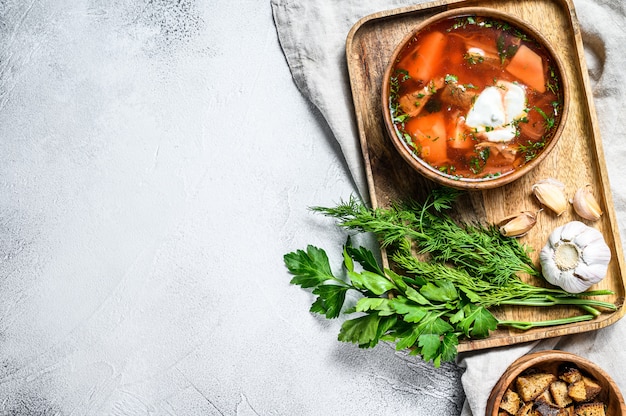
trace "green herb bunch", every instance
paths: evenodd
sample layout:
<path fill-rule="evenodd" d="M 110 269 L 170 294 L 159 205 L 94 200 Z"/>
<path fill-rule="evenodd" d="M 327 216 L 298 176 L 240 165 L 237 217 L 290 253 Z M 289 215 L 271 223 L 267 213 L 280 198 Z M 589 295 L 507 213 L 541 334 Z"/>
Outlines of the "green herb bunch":
<path fill-rule="evenodd" d="M 495 227 L 456 223 L 447 213 L 459 192 L 445 187 L 432 192 L 423 205 L 414 202 L 385 209 L 371 209 L 353 199 L 334 208 L 314 207 L 313 211 L 336 218 L 342 228 L 375 234 L 388 253 L 395 270 L 382 268 L 371 251 L 364 247 L 354 247 L 349 237 L 343 251 L 343 268 L 341 274 L 333 273 L 327 254 L 322 249 L 309 245 L 306 250 L 298 250 L 284 256 L 285 265 L 293 276 L 291 283 L 311 290 L 316 298 L 310 310 L 332 320 L 343 313 L 357 316 L 343 322 L 338 340 L 355 343 L 361 348 L 372 348 L 381 341 L 393 342 L 398 350 L 407 349 L 438 367 L 442 362 L 455 360 L 460 339 L 483 339 L 500 326 L 525 330 L 535 327 L 567 324 L 592 319 L 603 309 L 616 310 L 615 304 L 587 298 L 591 296 L 613 294 L 609 291 L 596 291 L 577 296 L 559 289 L 533 286 L 521 280 L 517 273 L 540 274 L 528 255 L 528 249 L 516 240 L 501 236 Z M 576 305 L 582 310 L 582 314 L 563 319 L 535 322 L 507 321 L 496 318 L 490 309 L 502 305 L 519 305 L 535 307 L 548 307 L 556 305 Z M 361 295 L 354 306 L 345 307 L 347 291 L 354 291 Z"/>

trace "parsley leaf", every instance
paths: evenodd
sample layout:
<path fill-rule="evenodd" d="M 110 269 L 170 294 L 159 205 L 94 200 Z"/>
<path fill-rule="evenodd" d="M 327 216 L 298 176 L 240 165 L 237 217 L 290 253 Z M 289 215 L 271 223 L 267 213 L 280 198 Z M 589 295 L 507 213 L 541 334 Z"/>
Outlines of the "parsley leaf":
<path fill-rule="evenodd" d="M 404 321 L 413 323 L 417 323 L 421 321 L 428 313 L 428 309 L 426 307 L 418 305 L 411 303 L 407 298 L 401 297 L 397 297 L 389 301 L 389 306 L 397 313 L 403 316 Z"/>
<path fill-rule="evenodd" d="M 332 273 L 327 255 L 325 251 L 316 247 L 309 245 L 306 252 L 301 250 L 284 255 L 284 261 L 288 269 L 294 276 L 290 283 L 298 285 L 304 288 L 309 288 L 314 287 L 327 280 L 335 278 Z"/>
<path fill-rule="evenodd" d="M 481 306 L 477 306 L 472 304 L 466 304 L 466 316 L 459 324 L 466 336 L 473 338 L 484 338 L 488 336 L 490 331 L 497 328 L 498 321 L 488 310 Z"/>
<path fill-rule="evenodd" d="M 426 298 L 432 301 L 445 302 L 453 301 L 458 298 L 458 293 L 453 283 L 446 281 L 436 281 L 434 282 L 430 282 L 425 285 L 420 289 L 420 293 Z"/>
<path fill-rule="evenodd" d="M 349 241 L 347 246 L 346 244 L 345 250 L 349 256 L 353 258 L 356 261 L 366 270 L 380 275 L 384 275 L 383 271 L 378 264 L 376 259 L 371 251 L 364 247 L 353 247 Z"/>
<path fill-rule="evenodd" d="M 380 316 L 387 316 L 396 313 L 394 309 L 391 304 L 391 300 L 386 298 L 370 298 L 367 297 L 359 299 L 355 307 L 355 312 L 359 312 L 378 311 Z"/>
<path fill-rule="evenodd" d="M 376 314 L 369 314 L 363 316 L 345 321 L 342 326 L 338 336 L 339 341 L 355 343 L 361 345 L 370 345 L 371 342 L 376 339 L 378 326 L 381 318 Z"/>
<path fill-rule="evenodd" d="M 354 286 L 358 289 L 365 289 L 376 295 L 381 295 L 391 290 L 396 288 L 392 281 L 381 275 L 367 271 L 363 271 L 362 273 L 350 272 L 348 274 Z"/>
<path fill-rule="evenodd" d="M 350 286 L 333 275 L 326 252 L 309 244 L 306 251 L 300 250 L 284 255 L 284 261 L 288 269 L 294 276 L 291 281 L 291 284 L 299 285 L 303 288 L 314 288 L 312 293 L 318 296 L 309 311 L 325 315 L 328 319 L 338 317 L 345 300 L 346 293 Z"/>
<path fill-rule="evenodd" d="M 340 315 L 341 309 L 345 301 L 346 293 L 349 287 L 333 284 L 322 284 L 315 288 L 312 293 L 319 296 L 318 297 L 309 311 L 325 315 L 325 317 L 331 319 L 336 318 Z"/>

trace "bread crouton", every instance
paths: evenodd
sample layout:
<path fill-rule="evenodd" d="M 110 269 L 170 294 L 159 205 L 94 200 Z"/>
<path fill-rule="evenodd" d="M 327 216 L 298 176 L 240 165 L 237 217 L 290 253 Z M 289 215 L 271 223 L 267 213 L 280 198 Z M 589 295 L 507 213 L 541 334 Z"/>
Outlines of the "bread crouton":
<path fill-rule="evenodd" d="M 559 369 L 559 378 L 569 384 L 576 382 L 582 378 L 582 374 L 578 368 L 574 366 L 570 365 L 561 365 Z"/>
<path fill-rule="evenodd" d="M 597 402 L 587 403 L 580 404 L 575 407 L 575 411 L 574 416 L 605 416 L 605 407 L 603 403 Z"/>
<path fill-rule="evenodd" d="M 539 402 L 541 403 L 536 403 L 536 409 L 535 411 L 538 416 L 560 416 L 560 412 L 562 409 L 554 405 L 551 405 L 545 402 Z"/>
<path fill-rule="evenodd" d="M 582 375 L 582 379 L 584 383 L 586 392 L 587 400 L 592 400 L 601 392 L 602 388 L 600 384 L 599 384 L 594 380 L 589 377 Z"/>
<path fill-rule="evenodd" d="M 545 390 L 538 396 L 534 400 L 536 404 L 540 403 L 544 403 L 549 405 L 552 406 L 557 406 L 554 401 L 549 388 Z"/>
<path fill-rule="evenodd" d="M 568 385 L 568 394 L 574 401 L 579 402 L 584 402 L 587 398 L 586 390 L 584 382 L 582 379 L 580 379 Z"/>
<path fill-rule="evenodd" d="M 556 376 L 553 374 L 542 372 L 519 376 L 516 380 L 516 385 L 518 393 L 524 402 L 528 402 L 533 400 L 543 393 L 548 388 L 550 384 L 556 380 Z"/>
<path fill-rule="evenodd" d="M 568 386 L 566 382 L 562 380 L 556 380 L 550 385 L 549 389 L 555 404 L 562 408 L 567 406 L 572 403 L 572 399 L 568 396 Z"/>
<path fill-rule="evenodd" d="M 528 403 L 527 403 L 522 406 L 521 406 L 516 415 L 517 416 L 534 416 L 535 414 L 534 409 L 534 405 L 532 402 Z"/>
<path fill-rule="evenodd" d="M 565 408 L 561 408 L 555 405 L 550 405 L 546 403 L 541 403 L 536 406 L 534 416 L 575 416 L 574 411 L 574 406 L 570 406 Z"/>
<path fill-rule="evenodd" d="M 499 408 L 507 412 L 512 415 L 515 415 L 518 411 L 522 404 L 519 395 L 511 389 L 507 389 L 501 400 Z"/>
<path fill-rule="evenodd" d="M 595 381 L 583 375 L 581 379 L 569 385 L 568 390 L 568 394 L 574 401 L 579 402 L 583 402 L 592 400 L 599 394 L 601 390 L 601 386 Z"/>

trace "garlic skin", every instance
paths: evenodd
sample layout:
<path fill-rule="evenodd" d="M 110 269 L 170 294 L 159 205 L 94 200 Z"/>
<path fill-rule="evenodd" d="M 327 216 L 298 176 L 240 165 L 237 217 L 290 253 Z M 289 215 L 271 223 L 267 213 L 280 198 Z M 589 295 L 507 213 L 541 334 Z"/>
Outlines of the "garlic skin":
<path fill-rule="evenodd" d="M 542 205 L 548 208 L 558 216 L 562 214 L 567 210 L 568 202 L 565 192 L 565 185 L 561 182 L 553 178 L 550 178 L 539 181 L 531 187 L 533 193 Z"/>
<path fill-rule="evenodd" d="M 572 204 L 576 213 L 581 217 L 588 220 L 595 221 L 599 219 L 603 213 L 598 203 L 591 190 L 591 184 L 578 189 L 573 197 Z"/>
<path fill-rule="evenodd" d="M 498 222 L 499 230 L 502 235 L 506 237 L 523 237 L 531 229 L 536 225 L 536 214 L 530 211 L 523 211 L 521 213 L 509 216 Z"/>
<path fill-rule="evenodd" d="M 579 221 L 572 221 L 555 229 L 550 235 L 546 244 L 539 253 L 539 258 L 544 278 L 550 283 L 570 293 L 582 293 L 590 287 L 603 279 L 606 275 L 611 257 L 611 252 L 601 232 Z"/>

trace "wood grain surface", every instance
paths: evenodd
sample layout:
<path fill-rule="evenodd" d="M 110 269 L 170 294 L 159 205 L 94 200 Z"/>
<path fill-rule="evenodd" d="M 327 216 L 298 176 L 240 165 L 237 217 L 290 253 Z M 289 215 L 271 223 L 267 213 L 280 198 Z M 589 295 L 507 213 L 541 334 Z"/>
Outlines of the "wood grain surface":
<path fill-rule="evenodd" d="M 578 20 L 571 0 L 498 0 L 494 1 L 448 0 L 428 3 L 378 13 L 364 17 L 354 25 L 347 38 L 346 53 L 356 118 L 368 183 L 372 207 L 384 207 L 395 201 L 423 198 L 435 184 L 417 173 L 402 159 L 386 135 L 382 118 L 381 93 L 382 78 L 390 56 L 397 45 L 418 23 L 438 13 L 460 7 L 486 7 L 506 12 L 527 22 L 548 39 L 561 59 L 569 82 L 570 106 L 562 138 L 541 165 L 521 179 L 497 189 L 468 192 L 457 205 L 455 215 L 462 220 L 494 223 L 511 214 L 526 210 L 538 211 L 541 207 L 531 193 L 531 186 L 539 180 L 552 177 L 565 183 L 570 198 L 579 187 L 589 184 L 605 212 L 599 221 L 590 223 L 577 216 L 572 208 L 558 218 L 545 209 L 539 214 L 537 225 L 520 241 L 533 249 L 532 258 L 538 264 L 538 252 L 546 243 L 548 235 L 557 227 L 573 220 L 583 220 L 601 231 L 612 252 L 612 258 L 606 278 L 591 289 L 611 289 L 616 295 L 600 298 L 618 304 L 618 311 L 603 314 L 593 320 L 580 323 L 525 331 L 498 329 L 488 339 L 464 341 L 458 347 L 459 352 L 488 348 L 594 330 L 611 325 L 624 315 L 623 303 L 626 290 L 623 279 L 624 257 L 611 195 L 598 123 L 588 78 Z M 539 309 L 504 307 L 494 312 L 498 318 L 533 321 L 562 318 L 579 313 L 574 308 L 556 307 Z M 521 277 L 537 285 L 546 285 L 541 279 Z M 388 264 L 384 251 L 383 260 Z"/>

